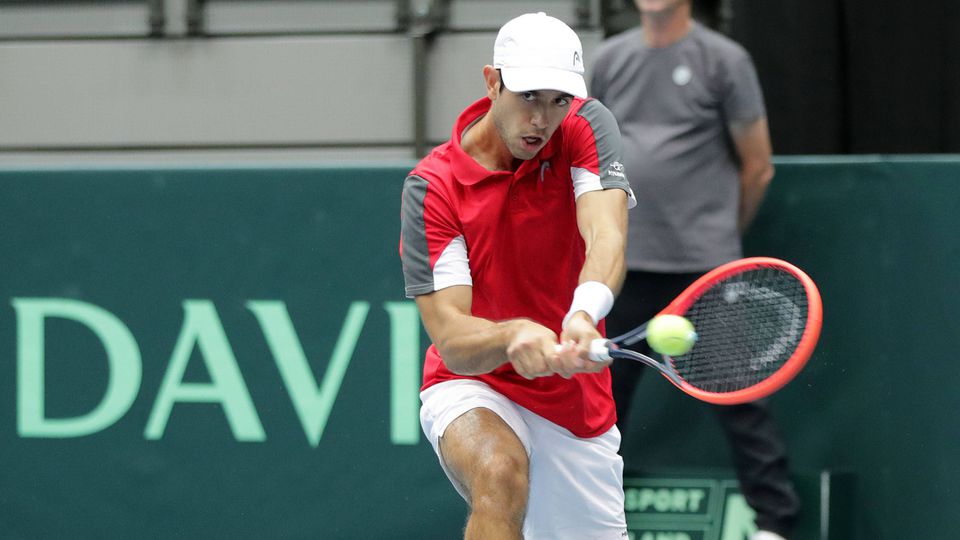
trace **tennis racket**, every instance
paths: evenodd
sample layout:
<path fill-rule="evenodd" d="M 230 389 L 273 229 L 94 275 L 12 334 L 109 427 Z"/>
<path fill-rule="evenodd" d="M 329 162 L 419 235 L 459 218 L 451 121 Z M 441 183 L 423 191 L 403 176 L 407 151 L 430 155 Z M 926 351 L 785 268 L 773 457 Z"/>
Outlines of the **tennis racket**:
<path fill-rule="evenodd" d="M 817 343 L 822 323 L 822 304 L 816 285 L 802 270 L 782 260 L 764 257 L 756 257 L 734 261 L 711 270 L 688 287 L 660 313 L 684 316 L 693 324 L 698 337 L 692 349 L 682 355 L 673 357 L 664 355 L 662 362 L 627 348 L 647 338 L 647 323 L 615 338 L 594 340 L 591 344 L 591 358 L 596 361 L 619 359 L 635 360 L 657 369 L 681 390 L 694 397 L 710 403 L 729 405 L 753 401 L 770 395 L 791 381 L 803 368 Z"/>

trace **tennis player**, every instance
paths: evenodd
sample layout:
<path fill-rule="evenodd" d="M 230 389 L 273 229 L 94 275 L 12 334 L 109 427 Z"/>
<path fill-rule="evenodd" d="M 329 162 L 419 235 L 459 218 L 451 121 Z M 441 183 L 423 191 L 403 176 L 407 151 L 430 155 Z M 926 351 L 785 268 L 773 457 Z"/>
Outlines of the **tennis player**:
<path fill-rule="evenodd" d="M 636 203 L 620 162 L 620 133 L 611 113 L 598 101 L 587 99 L 581 43 L 575 32 L 558 19 L 539 13 L 519 16 L 501 27 L 494 46 L 493 64 L 482 67 L 487 95 L 467 108 L 456 121 L 450 141 L 434 149 L 408 176 L 403 188 L 401 255 L 407 296 L 414 297 L 432 342 L 425 359 L 421 422 L 447 476 L 471 508 L 464 537 L 475 539 L 626 539 L 621 461 L 608 366 L 587 359 L 590 340 L 601 337 L 605 317 L 623 280 L 627 209 Z"/>

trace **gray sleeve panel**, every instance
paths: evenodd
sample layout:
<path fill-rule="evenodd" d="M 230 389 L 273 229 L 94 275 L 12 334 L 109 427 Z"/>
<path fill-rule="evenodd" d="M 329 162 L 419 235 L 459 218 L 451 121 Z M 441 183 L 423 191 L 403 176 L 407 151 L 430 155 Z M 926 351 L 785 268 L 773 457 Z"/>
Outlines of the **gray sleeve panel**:
<path fill-rule="evenodd" d="M 405 180 L 402 193 L 401 224 L 402 252 L 402 263 L 405 285 L 405 293 L 408 298 L 412 298 L 418 295 L 434 292 L 433 274 L 430 267 L 424 217 L 424 201 L 426 196 L 428 183 L 424 178 L 414 175 L 409 175 Z"/>
<path fill-rule="evenodd" d="M 588 122 L 594 134 L 598 159 L 598 168 L 601 185 L 604 189 L 618 188 L 632 194 L 628 180 L 624 172 L 621 161 L 622 143 L 618 125 L 613 115 L 600 101 L 593 99 L 584 103 L 577 114 Z"/>

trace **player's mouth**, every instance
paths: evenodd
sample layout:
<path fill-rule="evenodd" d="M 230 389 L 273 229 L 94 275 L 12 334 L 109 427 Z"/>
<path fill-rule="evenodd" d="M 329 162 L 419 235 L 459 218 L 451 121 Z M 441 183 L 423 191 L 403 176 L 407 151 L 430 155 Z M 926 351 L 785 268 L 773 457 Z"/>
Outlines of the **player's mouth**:
<path fill-rule="evenodd" d="M 536 136 L 525 136 L 521 138 L 525 149 L 529 151 L 533 151 L 538 150 L 543 143 L 543 138 Z"/>

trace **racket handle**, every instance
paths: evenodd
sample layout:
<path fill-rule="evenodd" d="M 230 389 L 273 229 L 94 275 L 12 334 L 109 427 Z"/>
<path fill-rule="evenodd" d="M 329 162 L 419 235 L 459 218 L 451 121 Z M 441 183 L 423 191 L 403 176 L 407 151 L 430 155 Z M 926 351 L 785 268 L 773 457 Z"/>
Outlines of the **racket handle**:
<path fill-rule="evenodd" d="M 589 355 L 590 359 L 596 362 L 606 362 L 612 360 L 612 359 L 609 353 L 609 340 L 600 338 L 591 341 Z"/>
<path fill-rule="evenodd" d="M 612 358 L 609 354 L 609 347 L 610 341 L 603 338 L 599 338 L 591 341 L 588 356 L 593 362 L 606 362 L 612 360 Z M 562 345 L 558 344 L 554 347 L 558 353 L 562 350 Z"/>

